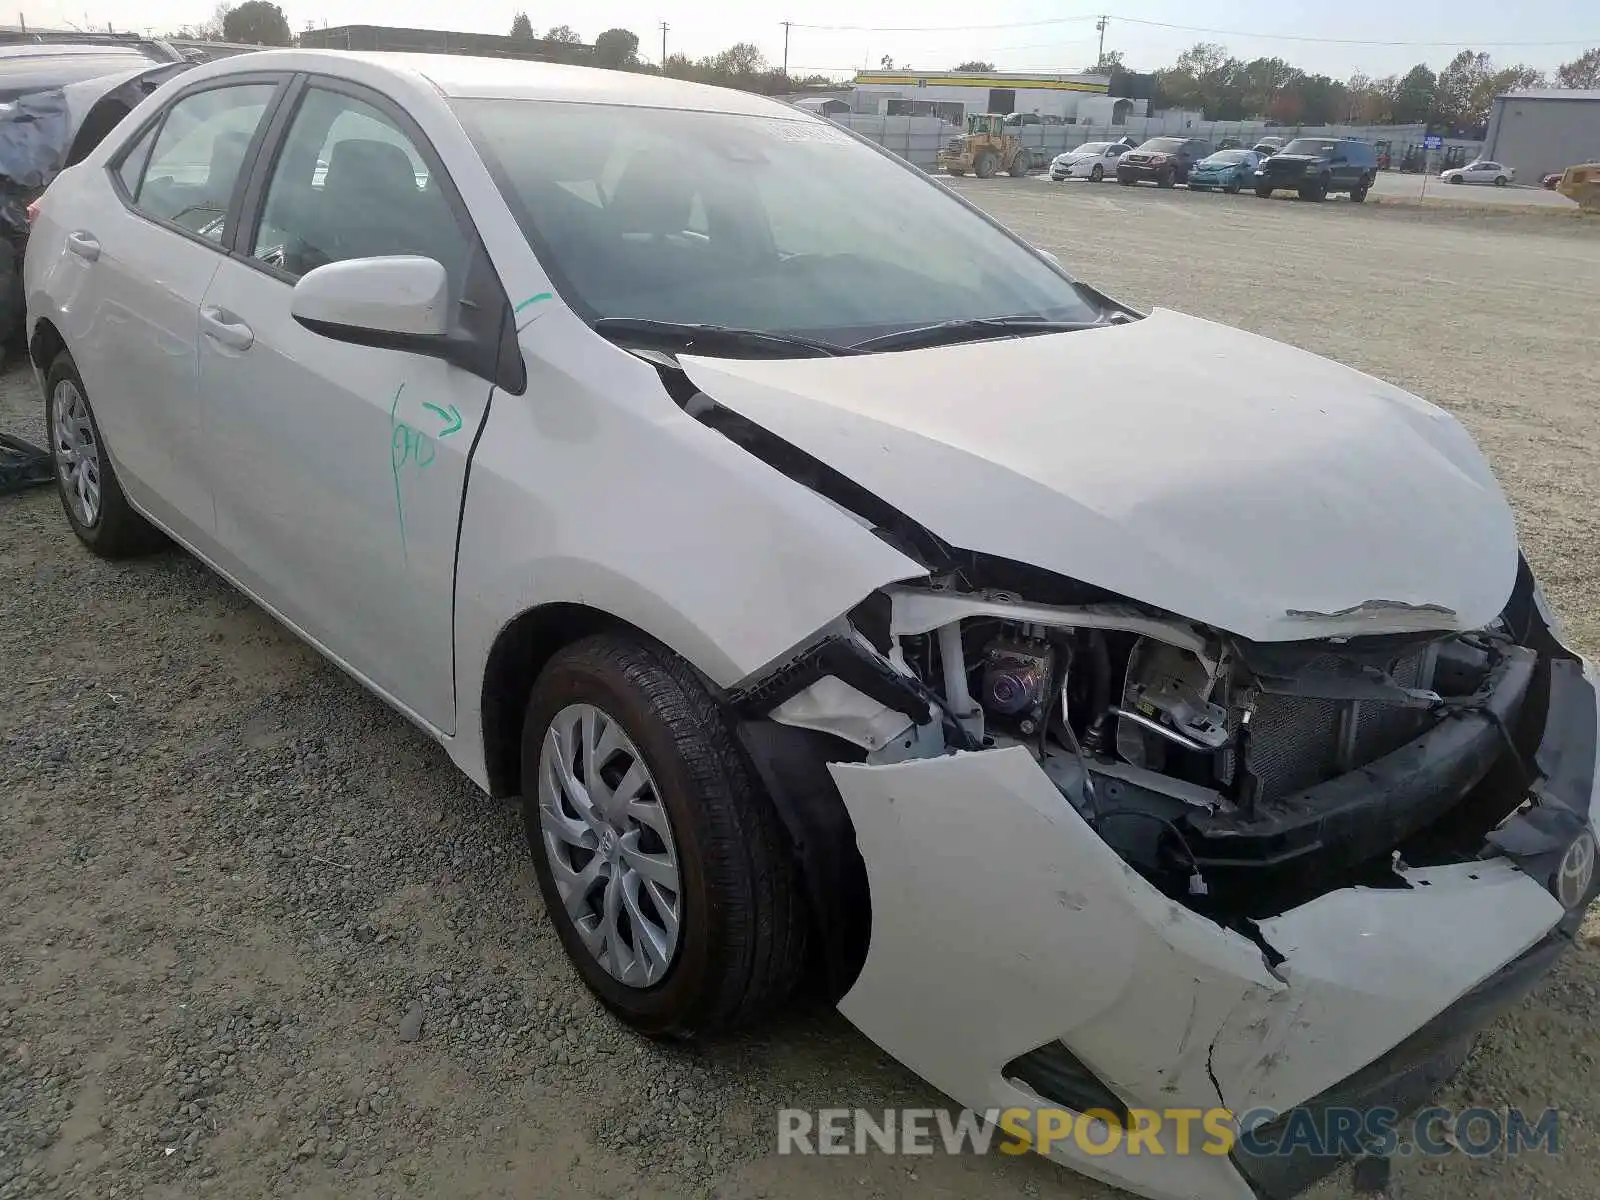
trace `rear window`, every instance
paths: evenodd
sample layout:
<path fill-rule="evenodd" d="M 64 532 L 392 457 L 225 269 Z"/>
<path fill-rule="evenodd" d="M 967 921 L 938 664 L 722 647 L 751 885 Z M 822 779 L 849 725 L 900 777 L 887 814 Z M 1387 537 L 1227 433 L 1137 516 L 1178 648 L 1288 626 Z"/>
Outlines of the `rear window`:
<path fill-rule="evenodd" d="M 1281 153 L 1292 155 L 1331 156 L 1337 152 L 1338 142 L 1328 139 L 1319 139 L 1297 138 L 1290 142 Z"/>

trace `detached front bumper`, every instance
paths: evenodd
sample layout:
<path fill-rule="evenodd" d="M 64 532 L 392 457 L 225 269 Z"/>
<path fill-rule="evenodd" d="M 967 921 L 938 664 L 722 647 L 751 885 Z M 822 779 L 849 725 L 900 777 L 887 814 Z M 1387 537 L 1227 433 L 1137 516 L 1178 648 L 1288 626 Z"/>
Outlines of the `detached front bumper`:
<path fill-rule="evenodd" d="M 1097 1093 L 1130 1109 L 1271 1110 L 1384 1104 L 1408 1112 L 1457 1068 L 1478 1029 L 1535 983 L 1566 948 L 1595 890 L 1593 881 L 1567 905 L 1556 899 L 1561 843 L 1540 844 L 1541 821 L 1506 823 L 1496 856 L 1406 871 L 1396 888 L 1341 888 L 1256 925 L 1257 939 L 1216 924 L 1162 895 L 1118 857 L 1067 803 L 1024 748 L 1009 748 L 884 765 L 834 764 L 829 768 L 850 813 L 870 884 L 873 929 L 866 963 L 840 1010 L 879 1045 L 962 1105 L 976 1109 L 1086 1109 Z M 1159 1200 L 1250 1200 L 1291 1196 L 1338 1164 L 1335 1158 L 1249 1153 L 1273 1137 L 1267 1125 L 1228 1154 L 1134 1152 L 1125 1138 L 1112 1153 L 1089 1153 L 1073 1138 L 1052 1143 L 1049 1155 L 1084 1173 Z M 1551 687 L 1532 794 L 1552 829 L 1585 829 L 1596 838 L 1600 673 L 1568 660 L 1562 687 Z"/>

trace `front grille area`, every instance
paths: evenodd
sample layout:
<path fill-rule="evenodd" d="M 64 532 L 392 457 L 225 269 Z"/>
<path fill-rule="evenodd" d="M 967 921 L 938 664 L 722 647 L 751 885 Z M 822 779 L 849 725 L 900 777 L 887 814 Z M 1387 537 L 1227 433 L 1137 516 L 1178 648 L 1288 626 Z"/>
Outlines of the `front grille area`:
<path fill-rule="evenodd" d="M 1257 702 L 1244 755 L 1246 770 L 1259 782 L 1258 800 L 1270 801 L 1286 797 L 1364 765 L 1398 748 L 1419 735 L 1430 721 L 1427 711 L 1373 702 L 1340 701 L 1294 696 L 1262 695 Z M 1388 671 L 1404 687 L 1426 687 L 1423 655 L 1413 654 L 1389 664 Z M 1306 664 L 1309 673 L 1331 668 L 1336 660 L 1327 654 Z"/>

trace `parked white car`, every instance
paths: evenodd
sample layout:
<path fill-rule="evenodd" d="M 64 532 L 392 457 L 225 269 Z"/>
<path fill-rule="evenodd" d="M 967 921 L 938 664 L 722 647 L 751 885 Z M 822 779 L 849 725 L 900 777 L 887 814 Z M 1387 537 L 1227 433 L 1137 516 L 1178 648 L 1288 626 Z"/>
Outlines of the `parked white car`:
<path fill-rule="evenodd" d="M 180 542 L 416 724 L 488 793 L 521 796 L 533 863 L 552 922 L 587 985 L 619 1018 L 648 1033 L 718 1028 L 766 1011 L 813 971 L 860 1030 L 960 1103 L 982 1110 L 1207 1110 L 1237 1142 L 1232 1153 L 1156 1154 L 1100 1133 L 1036 1145 L 1148 1198 L 1215 1200 L 1289 1194 L 1334 1166 L 1274 1117 L 1300 1104 L 1410 1107 L 1463 1057 L 1474 1033 L 1567 947 L 1594 892 L 1597 673 L 1567 648 L 1518 549 L 1512 515 L 1485 462 L 1454 418 L 1398 388 L 1294 348 L 1162 308 L 1143 315 L 1086 287 L 946 188 L 832 123 L 750 94 L 639 75 L 501 60 L 276 51 L 196 67 L 149 98 L 39 202 L 26 268 L 30 350 L 43 390 L 66 516 L 84 546 L 110 558 Z"/>
<path fill-rule="evenodd" d="M 1070 178 L 1086 178 L 1098 183 L 1108 175 L 1114 175 L 1117 159 L 1130 148 L 1125 142 L 1089 142 L 1059 155 L 1051 162 L 1050 178 L 1057 182 Z"/>
<path fill-rule="evenodd" d="M 1444 170 L 1439 177 L 1449 184 L 1490 184 L 1496 186 L 1506 186 L 1516 178 L 1514 168 L 1492 161 L 1477 161 L 1461 167 Z"/>

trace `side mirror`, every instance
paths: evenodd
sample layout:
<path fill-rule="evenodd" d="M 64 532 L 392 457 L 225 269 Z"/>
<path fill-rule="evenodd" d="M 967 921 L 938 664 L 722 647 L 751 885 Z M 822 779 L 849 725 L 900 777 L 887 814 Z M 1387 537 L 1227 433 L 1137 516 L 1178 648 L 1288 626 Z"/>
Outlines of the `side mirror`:
<path fill-rule="evenodd" d="M 292 316 L 309 330 L 335 340 L 442 355 L 428 346 L 444 341 L 450 329 L 449 285 L 444 266 L 432 259 L 414 255 L 343 260 L 313 269 L 298 280 L 291 293 L 290 306 Z"/>
<path fill-rule="evenodd" d="M 320 266 L 301 277 L 290 294 L 290 311 L 293 318 L 310 331 L 336 341 L 432 357 L 472 373 L 512 393 L 521 395 L 525 385 L 525 368 L 518 348 L 511 310 L 480 246 L 476 263 L 468 273 L 462 304 L 452 304 L 447 273 L 437 260 L 419 256 L 396 256 L 353 259 Z"/>

